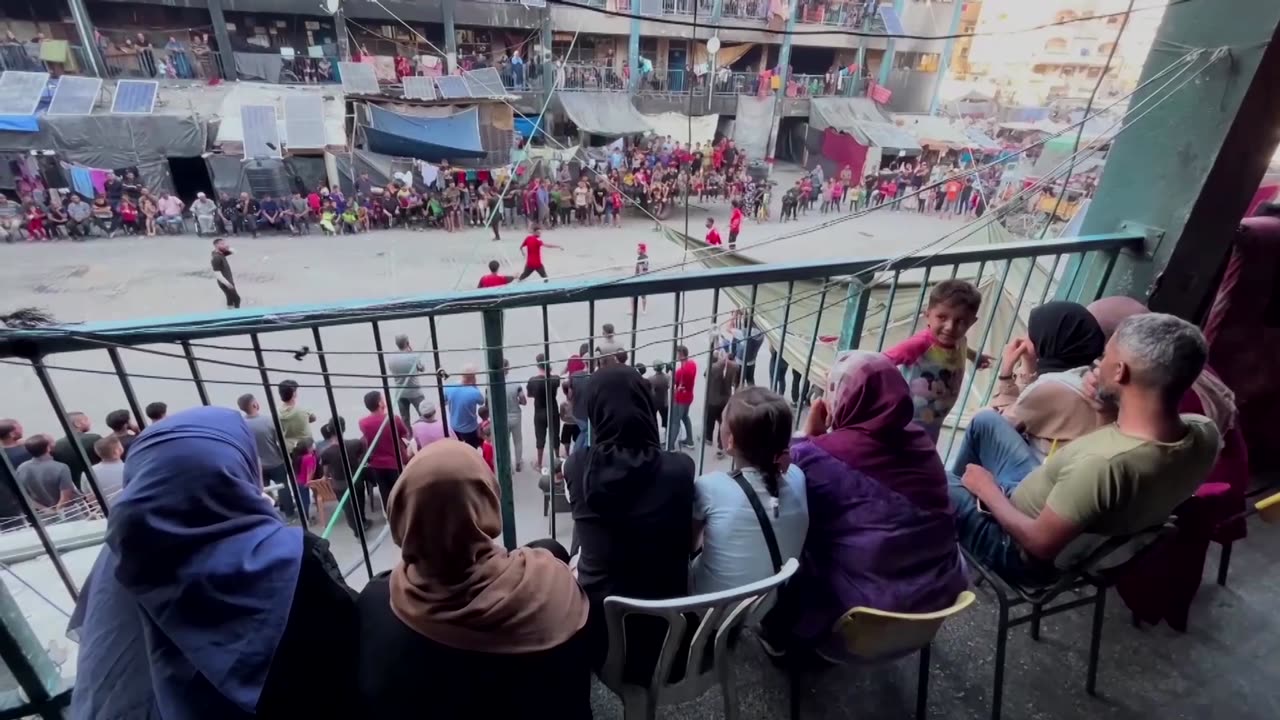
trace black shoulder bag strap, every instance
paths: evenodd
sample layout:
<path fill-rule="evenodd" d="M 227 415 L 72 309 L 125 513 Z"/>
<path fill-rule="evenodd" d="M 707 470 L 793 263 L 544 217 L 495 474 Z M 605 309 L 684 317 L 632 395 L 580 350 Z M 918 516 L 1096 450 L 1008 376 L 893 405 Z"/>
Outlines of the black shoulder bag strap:
<path fill-rule="evenodd" d="M 755 513 L 763 535 L 767 544 L 775 574 L 781 571 L 782 565 L 782 558 L 774 530 L 763 505 L 760 501 L 756 492 L 746 480 L 740 469 L 731 475 L 747 497 Z"/>

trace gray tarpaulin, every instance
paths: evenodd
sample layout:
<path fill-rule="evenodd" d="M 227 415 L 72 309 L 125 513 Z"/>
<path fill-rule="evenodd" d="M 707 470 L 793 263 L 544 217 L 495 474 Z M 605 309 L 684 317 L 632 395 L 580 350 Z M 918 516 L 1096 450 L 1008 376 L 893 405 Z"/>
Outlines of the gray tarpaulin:
<path fill-rule="evenodd" d="M 869 98 L 812 98 L 811 102 L 810 125 L 819 131 L 829 127 L 852 135 L 857 142 L 863 145 L 880 147 L 886 151 L 906 155 L 920 154 L 922 148 L 914 136 L 908 131 L 892 123 Z"/>
<path fill-rule="evenodd" d="M 761 159 L 767 157 L 770 131 L 774 121 L 775 98 L 772 94 L 765 98 L 741 95 L 737 99 L 737 109 L 732 138 L 736 146 L 752 159 Z"/>
<path fill-rule="evenodd" d="M 0 132 L 0 151 L 20 152 L 53 150 L 62 161 L 95 168 L 112 169 L 137 166 L 143 183 L 154 189 L 173 189 L 169 176 L 167 157 L 196 157 L 206 151 L 207 134 L 204 120 L 193 116 L 166 115 L 132 116 L 104 114 L 82 116 L 40 116 L 40 131 L 35 133 Z"/>
<path fill-rule="evenodd" d="M 566 92 L 561 91 L 558 96 L 564 110 L 574 124 L 581 130 L 589 133 L 612 137 L 645 133 L 652 129 L 645 119 L 632 104 L 630 96 L 624 93 Z"/>
<path fill-rule="evenodd" d="M 283 61 L 282 56 L 278 54 L 234 52 L 237 77 L 242 80 L 259 80 L 271 83 L 279 83 Z"/>

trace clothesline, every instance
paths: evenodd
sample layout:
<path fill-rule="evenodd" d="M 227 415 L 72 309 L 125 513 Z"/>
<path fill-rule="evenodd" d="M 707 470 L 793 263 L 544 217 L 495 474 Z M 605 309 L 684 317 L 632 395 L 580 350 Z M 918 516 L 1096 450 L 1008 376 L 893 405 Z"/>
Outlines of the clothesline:
<path fill-rule="evenodd" d="M 105 183 L 107 179 L 113 172 L 112 170 L 95 168 L 60 161 L 60 164 L 70 177 L 72 189 L 79 195 L 85 198 L 90 199 L 105 192 Z"/>

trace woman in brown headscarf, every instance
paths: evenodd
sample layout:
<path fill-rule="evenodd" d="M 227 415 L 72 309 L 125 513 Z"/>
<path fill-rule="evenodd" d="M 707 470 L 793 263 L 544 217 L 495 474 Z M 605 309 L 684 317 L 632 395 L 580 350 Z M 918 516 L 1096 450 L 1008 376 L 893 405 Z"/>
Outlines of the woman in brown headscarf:
<path fill-rule="evenodd" d="M 498 491 L 493 475 L 476 449 L 447 438 L 432 444 L 413 458 L 389 495 L 388 516 L 393 541 L 401 548 L 401 559 L 394 569 L 370 581 L 358 600 L 361 635 L 358 663 L 358 683 L 365 716 L 387 719 L 433 717 L 514 717 L 527 715 L 532 700 L 547 717 L 590 718 L 590 660 L 586 632 L 589 602 L 567 566 L 547 550 L 526 548 L 508 552 L 495 542 L 502 528 Z"/>

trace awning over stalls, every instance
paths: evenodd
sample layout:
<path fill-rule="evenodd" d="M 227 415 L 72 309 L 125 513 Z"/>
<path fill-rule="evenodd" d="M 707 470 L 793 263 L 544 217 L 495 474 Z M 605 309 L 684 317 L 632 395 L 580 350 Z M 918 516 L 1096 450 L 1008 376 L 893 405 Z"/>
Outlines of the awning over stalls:
<path fill-rule="evenodd" d="M 691 116 L 675 112 L 666 112 L 657 114 L 643 115 L 644 119 L 658 136 L 668 136 L 677 142 L 688 144 L 713 142 L 719 122 L 719 114 Z"/>
<path fill-rule="evenodd" d="M 830 128 L 851 134 L 860 144 L 879 147 L 892 154 L 917 155 L 923 149 L 910 133 L 890 122 L 869 98 L 812 98 L 811 103 L 810 125 L 819 131 Z"/>
<path fill-rule="evenodd" d="M 1003 146 L 991 138 L 978 128 L 974 127 L 967 127 L 964 132 L 971 142 L 971 146 L 983 153 L 997 153 L 1003 151 Z"/>
<path fill-rule="evenodd" d="M 363 128 L 369 151 L 399 157 L 409 157 L 435 162 L 459 158 L 480 158 L 486 155 L 480 136 L 478 108 L 473 107 L 445 117 L 425 117 L 400 114 L 369 104 L 370 125 Z"/>
<path fill-rule="evenodd" d="M 934 149 L 958 150 L 973 146 L 972 142 L 962 129 L 953 125 L 949 120 L 937 116 L 904 114 L 894 115 L 895 123 L 912 134 L 922 146 Z"/>
<path fill-rule="evenodd" d="M 557 94 L 563 108 L 571 121 L 581 130 L 588 133 L 612 137 L 645 133 L 653 129 L 632 103 L 630 97 L 627 93 L 561 92 Z"/>

